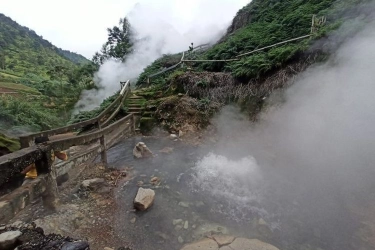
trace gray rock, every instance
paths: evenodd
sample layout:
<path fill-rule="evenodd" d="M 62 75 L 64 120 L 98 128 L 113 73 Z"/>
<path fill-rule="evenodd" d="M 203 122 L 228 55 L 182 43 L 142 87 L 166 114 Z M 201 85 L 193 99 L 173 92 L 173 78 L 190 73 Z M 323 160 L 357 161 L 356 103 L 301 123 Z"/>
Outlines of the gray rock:
<path fill-rule="evenodd" d="M 182 237 L 180 236 L 178 237 L 178 241 L 180 244 L 184 243 L 184 241 Z"/>
<path fill-rule="evenodd" d="M 5 232 L 1 234 L 0 235 L 0 249 L 5 249 L 3 250 L 10 249 L 14 249 L 15 246 L 14 246 L 17 240 L 22 234 L 20 231 L 7 231 L 9 232 Z"/>
<path fill-rule="evenodd" d="M 104 186 L 105 184 L 105 180 L 102 178 L 93 178 L 95 179 L 84 180 L 81 185 L 83 188 L 88 189 L 94 191 L 95 191 Z"/>
<path fill-rule="evenodd" d="M 218 244 L 213 240 L 211 239 L 206 238 L 197 242 L 189 244 L 184 246 L 181 250 L 218 250 L 219 248 Z"/>
<path fill-rule="evenodd" d="M 153 153 L 151 151 L 146 145 L 146 144 L 142 142 L 138 142 L 140 143 L 137 143 L 133 150 L 133 153 L 134 157 L 138 159 L 145 158 L 153 157 Z"/>
<path fill-rule="evenodd" d="M 175 134 L 170 134 L 170 139 L 177 139 L 179 137 Z"/>
<path fill-rule="evenodd" d="M 178 205 L 182 207 L 187 208 L 189 207 L 189 203 L 187 202 L 179 202 Z"/>
<path fill-rule="evenodd" d="M 188 221 L 185 221 L 184 225 L 184 229 L 187 230 L 189 226 Z"/>
<path fill-rule="evenodd" d="M 217 242 L 220 247 L 223 246 L 228 245 L 234 241 L 235 237 L 228 235 L 214 235 L 213 237 L 216 242 Z"/>
<path fill-rule="evenodd" d="M 19 221 L 16 221 L 10 225 L 13 227 L 20 228 L 24 226 L 26 224 L 24 222 L 17 220 Z"/>
<path fill-rule="evenodd" d="M 145 189 L 141 187 L 140 187 L 134 200 L 134 208 L 135 208 L 140 211 L 142 211 L 146 210 L 153 204 L 155 196 L 155 191 L 151 189 Z"/>
<path fill-rule="evenodd" d="M 174 219 L 172 223 L 174 224 L 172 225 L 182 224 L 183 222 L 183 220 L 181 219 Z"/>
<path fill-rule="evenodd" d="M 78 241 L 76 242 L 68 242 L 64 244 L 61 248 L 61 250 L 84 250 L 89 247 L 89 244 L 85 241 Z"/>
<path fill-rule="evenodd" d="M 231 249 L 236 250 L 280 250 L 274 246 L 256 239 L 236 238 L 229 246 Z"/>

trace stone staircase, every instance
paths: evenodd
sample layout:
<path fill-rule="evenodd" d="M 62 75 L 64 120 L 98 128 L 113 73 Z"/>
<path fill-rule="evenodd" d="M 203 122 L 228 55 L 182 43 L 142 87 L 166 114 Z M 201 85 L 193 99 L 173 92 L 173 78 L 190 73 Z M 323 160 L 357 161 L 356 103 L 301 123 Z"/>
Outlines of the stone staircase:
<path fill-rule="evenodd" d="M 147 105 L 147 101 L 144 97 L 133 94 L 133 95 L 129 97 L 127 105 L 128 111 L 129 114 L 133 114 L 136 118 L 136 122 L 135 127 L 137 132 L 146 132 L 150 131 L 155 123 L 155 119 L 153 118 L 154 112 L 148 109 Z"/>

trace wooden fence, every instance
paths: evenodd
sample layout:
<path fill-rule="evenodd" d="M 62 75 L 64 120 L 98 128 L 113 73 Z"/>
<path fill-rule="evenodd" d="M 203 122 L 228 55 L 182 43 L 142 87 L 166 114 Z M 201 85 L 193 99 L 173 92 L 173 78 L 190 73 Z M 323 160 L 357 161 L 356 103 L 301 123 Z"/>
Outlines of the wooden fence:
<path fill-rule="evenodd" d="M 119 95 L 114 102 L 96 117 L 89 120 L 64 127 L 56 129 L 28 135 L 22 136 L 23 146 L 21 150 L 0 157 L 0 189 L 4 188 L 26 168 L 32 164 L 35 164 L 38 174 L 47 176 L 46 185 L 47 195 L 45 195 L 47 204 L 52 205 L 57 195 L 57 191 L 56 176 L 53 175 L 53 164 L 54 159 L 52 155 L 54 151 L 59 151 L 66 150 L 73 146 L 83 145 L 91 143 L 96 141 L 100 141 L 100 148 L 102 163 L 107 164 L 107 157 L 106 152 L 108 147 L 112 146 L 116 140 L 129 131 L 129 135 L 133 134 L 135 130 L 135 119 L 133 113 L 109 125 L 110 121 L 114 118 L 121 108 L 125 100 L 130 93 L 130 84 L 128 80 L 123 86 Z M 79 136 L 73 136 L 58 140 L 53 140 L 42 144 L 34 145 L 30 145 L 35 138 L 42 136 L 50 136 L 69 132 L 91 124 L 95 124 L 99 127 L 95 131 Z"/>

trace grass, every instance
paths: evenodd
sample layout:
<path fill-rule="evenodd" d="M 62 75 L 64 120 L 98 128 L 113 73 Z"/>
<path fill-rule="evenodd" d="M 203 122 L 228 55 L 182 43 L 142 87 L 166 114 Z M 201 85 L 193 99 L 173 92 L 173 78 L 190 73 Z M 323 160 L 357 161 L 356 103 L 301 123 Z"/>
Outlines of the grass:
<path fill-rule="evenodd" d="M 16 92 L 20 92 L 37 95 L 38 95 L 42 94 L 37 90 L 33 88 L 26 86 L 22 84 L 13 83 L 9 82 L 0 82 L 0 88 L 4 88 L 10 90 L 12 90 Z"/>
<path fill-rule="evenodd" d="M 1 72 L 0 71 L 0 76 L 11 78 L 18 79 L 21 77 L 12 74 Z"/>
<path fill-rule="evenodd" d="M 10 138 L 6 136 L 5 135 L 0 133 L 0 147 L 8 148 L 11 152 L 12 152 L 16 151 L 20 149 L 20 142 L 16 139 Z"/>

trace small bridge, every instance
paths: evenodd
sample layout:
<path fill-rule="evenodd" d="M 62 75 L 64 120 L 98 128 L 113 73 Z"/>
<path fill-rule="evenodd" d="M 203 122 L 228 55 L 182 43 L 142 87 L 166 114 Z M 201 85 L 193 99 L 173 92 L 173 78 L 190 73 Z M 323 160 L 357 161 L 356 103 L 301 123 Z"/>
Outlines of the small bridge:
<path fill-rule="evenodd" d="M 35 164 L 39 176 L 30 183 L 21 187 L 17 187 L 1 197 L 0 198 L 0 223 L 6 223 L 35 199 L 42 197 L 45 205 L 54 208 L 56 200 L 58 196 L 56 178 L 66 173 L 74 166 L 86 162 L 100 154 L 103 164 L 107 164 L 107 149 L 113 146 L 121 138 L 135 134 L 135 124 L 137 123 L 138 113 L 132 113 L 112 123 L 111 123 L 118 113 L 126 100 L 131 95 L 130 82 L 121 82 L 121 90 L 117 98 L 103 111 L 96 117 L 88 120 L 63 127 L 38 133 L 25 135 L 20 137 L 21 146 L 21 150 L 0 157 L 0 191 L 9 190 L 11 185 L 20 175 L 23 170 L 32 164 Z M 55 163 L 51 156 L 54 151 L 60 151 L 67 150 L 73 146 L 78 146 L 81 145 L 86 145 L 84 149 L 80 153 L 76 154 L 65 162 Z M 41 144 L 35 145 L 34 140 L 39 137 L 49 137 L 51 141 Z M 86 127 L 91 125 L 94 129 L 80 135 L 76 135 L 76 131 Z"/>

